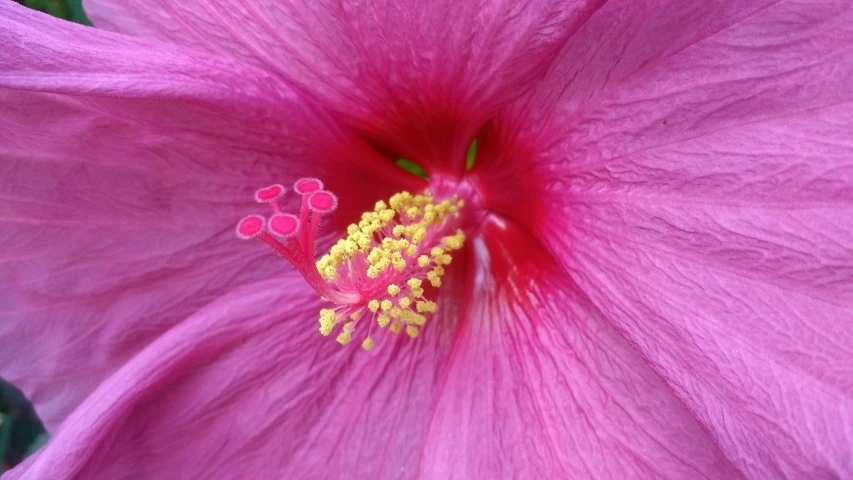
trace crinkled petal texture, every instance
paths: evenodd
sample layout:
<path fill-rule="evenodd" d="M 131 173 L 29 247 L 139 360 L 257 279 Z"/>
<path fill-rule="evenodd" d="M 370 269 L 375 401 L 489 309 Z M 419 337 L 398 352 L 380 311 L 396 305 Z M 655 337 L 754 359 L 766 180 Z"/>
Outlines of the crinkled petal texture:
<path fill-rule="evenodd" d="M 441 384 L 441 375 L 453 338 L 428 325 L 420 339 L 365 352 L 358 348 L 342 348 L 335 342 L 321 337 L 315 328 L 317 312 L 322 306 L 295 273 L 241 288 L 205 307 L 155 341 L 104 382 L 68 419 L 47 447 L 7 474 L 10 479 L 50 478 L 160 479 L 181 478 L 412 478 L 425 452 L 423 446 Z M 296 285 L 283 290 L 282 283 Z"/>
<path fill-rule="evenodd" d="M 0 241 L 3 251 L 0 273 L 0 375 L 24 389 L 51 431 L 107 376 L 160 334 L 230 288 L 283 267 L 261 248 L 237 242 L 232 229 L 241 216 L 263 210 L 252 199 L 253 188 L 310 174 L 323 176 L 331 188 L 346 191 L 355 176 L 371 189 L 387 194 L 392 180 L 382 180 L 395 173 L 352 138 L 311 105 L 255 67 L 201 53 L 97 31 L 55 20 L 6 1 L 0 4 L 0 101 L 4 105 L 0 126 Z M 346 220 L 366 205 L 342 205 L 340 219 Z"/>
<path fill-rule="evenodd" d="M 690 413 L 594 305 L 553 262 L 541 245 L 515 224 L 492 217 L 478 234 L 469 239 L 471 258 L 466 296 L 471 299 L 465 306 L 456 341 L 430 431 L 421 468 L 422 478 L 449 479 L 495 478 L 533 479 L 552 478 L 738 479 L 740 475 Z"/>
<path fill-rule="evenodd" d="M 465 153 L 477 130 L 497 108 L 522 94 L 544 72 L 561 46 L 603 1 L 599 0 L 548 0 L 535 2 L 450 0 L 425 1 L 419 0 L 288 0 L 278 1 L 252 0 L 237 2 L 222 0 L 87 0 L 84 4 L 95 26 L 229 54 L 274 71 L 345 117 L 384 150 L 419 162 L 429 171 L 465 172 Z"/>
<path fill-rule="evenodd" d="M 853 88 L 853 6 L 847 1 L 709 2 L 657 2 L 608 3 L 574 36 L 540 88 L 488 126 L 479 181 L 494 209 L 520 219 L 538 234 L 594 306 L 642 355 L 742 473 L 750 478 L 847 478 L 853 476 L 853 322 Z M 520 185 L 531 194 L 528 202 L 500 199 L 500 192 Z M 496 174 L 498 161 L 505 171 Z"/>
<path fill-rule="evenodd" d="M 473 240 L 469 263 L 453 267 L 477 280 L 468 296 L 475 299 L 461 313 L 449 298 L 442 298 L 439 323 L 428 323 L 418 340 L 382 345 L 369 353 L 320 340 L 314 325 L 320 304 L 306 287 L 280 288 L 296 280 L 295 274 L 247 286 L 207 306 L 157 339 L 109 378 L 70 416 L 49 446 L 11 472 L 9 478 L 389 478 L 615 478 L 732 479 L 740 476 L 701 427 L 632 348 L 550 260 L 540 245 L 516 227 L 489 223 Z M 484 320 L 456 325 L 450 319 L 460 316 Z M 523 258 L 505 255 L 519 249 L 529 253 Z"/>
<path fill-rule="evenodd" d="M 10 474 L 10 478 L 319 477 L 410 478 L 843 478 L 853 474 L 851 419 L 851 127 L 851 14 L 846 2 L 686 2 L 670 1 L 608 3 L 585 23 L 587 9 L 563 2 L 493 2 L 466 25 L 436 28 L 436 18 L 459 18 L 476 5 L 465 3 L 450 15 L 444 3 L 278 3 L 233 5 L 158 3 L 157 9 L 92 2 L 96 21 L 151 38 L 143 42 L 52 22 L 1 3 L 3 22 L 0 85 L 11 109 L 0 152 L 16 166 L 4 171 L 4 273 L 11 326 L 27 340 L 0 365 L 19 376 L 38 354 L 37 332 L 56 331 L 49 382 L 24 386 L 46 397 L 55 422 L 86 397 L 46 448 Z M 431 165 L 457 172 L 472 126 L 523 90 L 558 48 L 562 51 L 540 86 L 488 125 L 472 180 L 491 214 L 471 237 L 462 305 L 449 301 L 415 343 L 388 345 L 367 354 L 318 339 L 312 294 L 289 277 L 246 286 L 202 308 L 210 299 L 253 274 L 267 273 L 250 250 L 224 246 L 239 199 L 257 179 L 302 172 L 304 158 L 347 192 L 343 180 L 363 177 L 371 202 L 395 182 L 378 158 L 282 83 L 282 79 L 331 105 L 383 148 L 419 159 L 449 154 Z M 31 128 L 61 123 L 68 131 L 43 140 Z M 355 153 L 347 164 L 333 161 L 343 151 Z M 21 93 L 20 88 L 74 94 Z M 68 401 L 46 385 L 68 389 Z"/>

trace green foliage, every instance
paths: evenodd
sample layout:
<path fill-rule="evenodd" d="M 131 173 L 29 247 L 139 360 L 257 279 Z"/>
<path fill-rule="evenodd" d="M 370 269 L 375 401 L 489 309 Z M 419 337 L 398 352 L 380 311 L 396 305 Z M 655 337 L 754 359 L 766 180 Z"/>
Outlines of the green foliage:
<path fill-rule="evenodd" d="M 407 159 L 399 159 L 394 163 L 404 170 L 417 176 L 424 179 L 429 179 L 428 175 L 423 168 Z M 475 139 L 472 143 L 467 153 L 466 166 L 466 170 L 471 170 L 475 164 L 477 151 L 477 140 Z"/>
<path fill-rule="evenodd" d="M 475 139 L 472 143 L 467 154 L 466 169 L 471 170 L 475 163 L 477 151 L 477 140 Z"/>
<path fill-rule="evenodd" d="M 17 464 L 44 444 L 49 439 L 32 406 L 18 389 L 0 378 L 0 473 Z"/>
<path fill-rule="evenodd" d="M 398 159 L 395 163 L 400 167 L 405 170 L 419 177 L 424 179 L 428 179 L 427 173 L 418 165 L 406 159 Z"/>
<path fill-rule="evenodd" d="M 81 4 L 82 0 L 14 0 L 17 2 L 28 7 L 48 14 L 57 17 L 83 24 L 91 25 L 84 12 Z"/>

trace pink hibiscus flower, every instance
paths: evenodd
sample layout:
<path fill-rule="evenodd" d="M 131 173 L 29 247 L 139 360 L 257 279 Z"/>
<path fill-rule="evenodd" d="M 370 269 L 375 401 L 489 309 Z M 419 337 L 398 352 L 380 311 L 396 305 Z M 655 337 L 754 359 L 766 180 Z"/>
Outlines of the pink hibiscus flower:
<path fill-rule="evenodd" d="M 54 436 L 44 449 L 7 474 L 8 479 L 158 478 L 502 478 L 832 479 L 853 477 L 853 87 L 853 8 L 848 1 L 602 1 L 244 0 L 90 0 L 84 5 L 99 30 L 61 22 L 3 0 L 0 4 L 0 157 L 2 161 L 0 375 L 23 388 Z M 341 345 L 317 332 L 319 311 L 329 307 L 298 273 L 258 244 L 234 239 L 235 221 L 261 211 L 251 196 L 258 187 L 316 176 L 337 196 L 338 207 L 319 228 L 319 256 L 374 204 L 404 190 L 466 201 L 427 242 L 440 242 L 459 228 L 466 238 L 431 295 L 438 306 L 413 339 L 379 328 L 373 350 Z M 395 158 L 409 158 L 430 174 L 426 182 L 392 165 Z M 299 213 L 298 194 L 281 196 L 283 212 Z M 476 165 L 467 171 L 465 153 L 475 137 L 479 147 Z M 270 227 L 286 237 L 293 223 Z"/>

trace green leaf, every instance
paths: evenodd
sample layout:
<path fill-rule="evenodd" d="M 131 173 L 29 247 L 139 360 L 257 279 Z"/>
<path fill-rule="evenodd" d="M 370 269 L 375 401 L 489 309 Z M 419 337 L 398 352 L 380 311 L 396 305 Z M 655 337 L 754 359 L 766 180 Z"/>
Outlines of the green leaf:
<path fill-rule="evenodd" d="M 14 417 L 11 415 L 0 415 L 0 464 L 2 464 L 5 459 L 10 442 L 12 431 L 14 427 Z"/>
<path fill-rule="evenodd" d="M 87 17 L 82 6 L 82 0 L 68 0 L 68 5 L 69 19 L 77 23 L 91 26 L 92 24 Z"/>
<path fill-rule="evenodd" d="M 50 438 L 48 434 L 42 433 L 37 436 L 29 446 L 27 450 L 26 456 L 32 455 L 34 453 L 48 442 Z"/>
<path fill-rule="evenodd" d="M 400 167 L 408 172 L 413 174 L 419 177 L 425 179 L 429 179 L 428 175 L 425 170 L 416 164 L 406 159 L 398 159 L 395 163 Z"/>
<path fill-rule="evenodd" d="M 467 154 L 466 169 L 471 170 L 475 164 L 477 151 L 477 140 L 475 139 L 472 143 Z"/>

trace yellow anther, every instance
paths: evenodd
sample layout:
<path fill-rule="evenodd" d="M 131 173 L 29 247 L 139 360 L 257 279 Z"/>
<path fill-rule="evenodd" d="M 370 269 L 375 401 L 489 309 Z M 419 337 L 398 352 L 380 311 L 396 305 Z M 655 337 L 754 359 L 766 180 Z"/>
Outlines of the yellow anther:
<path fill-rule="evenodd" d="M 336 339 L 339 344 L 343 345 L 347 345 L 352 339 L 350 334 L 346 331 L 344 331 L 339 334 Z"/>
<path fill-rule="evenodd" d="M 362 342 L 362 346 L 364 350 L 369 351 L 373 348 L 374 344 L 374 341 L 369 337 Z"/>
<path fill-rule="evenodd" d="M 404 310 L 401 314 L 401 318 L 405 323 L 410 324 L 414 324 L 418 315 L 410 310 Z"/>
<path fill-rule="evenodd" d="M 422 315 L 416 315 L 414 322 L 415 324 L 419 326 L 423 326 L 424 325 L 426 321 L 426 317 Z"/>
<path fill-rule="evenodd" d="M 431 271 L 427 273 L 427 277 L 433 287 L 437 288 L 441 286 L 441 280 L 439 275 L 437 275 L 435 271 Z"/>
<path fill-rule="evenodd" d="M 344 248 L 344 241 L 342 240 L 332 247 L 329 254 L 332 261 L 339 261 L 344 254 L 345 253 Z"/>
<path fill-rule="evenodd" d="M 327 266 L 324 270 L 324 275 L 329 279 L 333 281 L 338 279 L 336 278 L 338 277 L 336 267 L 332 266 Z"/>
<path fill-rule="evenodd" d="M 417 250 L 418 250 L 416 245 L 410 245 L 406 248 L 406 252 L 409 257 L 413 257 L 417 254 Z"/>
<path fill-rule="evenodd" d="M 367 275 L 370 278 L 374 279 L 378 277 L 378 274 L 382 272 L 390 266 L 390 261 L 386 256 L 377 260 L 376 264 L 368 268 Z"/>
<path fill-rule="evenodd" d="M 443 254 L 435 258 L 436 263 L 439 265 L 448 265 L 452 262 L 452 257 L 448 254 Z"/>
<path fill-rule="evenodd" d="M 406 267 L 407 263 L 401 256 L 400 252 L 394 252 L 391 257 L 391 261 L 393 268 L 397 271 L 403 271 Z"/>
<path fill-rule="evenodd" d="M 378 222 L 372 222 L 369 226 L 361 230 L 363 234 L 367 239 L 369 241 L 371 241 L 374 234 L 382 228 L 382 225 Z"/>
<path fill-rule="evenodd" d="M 350 315 L 350 319 L 353 320 L 357 320 L 361 317 L 362 313 L 362 310 L 358 310 Z"/>
<path fill-rule="evenodd" d="M 387 289 L 388 293 L 393 296 L 399 295 L 400 291 L 400 287 L 394 284 L 390 284 Z"/>
<path fill-rule="evenodd" d="M 406 212 L 407 215 L 410 220 L 413 220 L 421 214 L 421 209 L 416 206 L 414 206 L 407 209 Z"/>
<path fill-rule="evenodd" d="M 387 238 L 387 237 L 383 239 L 381 244 L 383 249 L 390 253 L 393 249 L 395 242 L 392 238 Z"/>
<path fill-rule="evenodd" d="M 358 225 L 354 224 L 350 224 L 347 228 L 347 232 L 350 236 L 351 235 L 359 231 L 359 229 Z"/>
<path fill-rule="evenodd" d="M 436 215 L 434 211 L 424 212 L 423 218 L 424 222 L 426 222 L 428 225 L 434 223 L 436 219 Z"/>
<path fill-rule="evenodd" d="M 401 225 L 396 225 L 392 230 L 393 235 L 397 237 L 400 237 L 404 235 L 405 231 L 405 226 Z"/>
<path fill-rule="evenodd" d="M 422 227 L 419 227 L 412 235 L 412 240 L 410 241 L 414 244 L 418 244 L 426 238 L 426 229 Z"/>
<path fill-rule="evenodd" d="M 367 258 L 368 264 L 375 265 L 378 260 L 383 257 L 384 251 L 380 248 L 374 247 L 371 251 Z"/>
<path fill-rule="evenodd" d="M 416 308 L 419 313 L 424 313 L 422 312 L 431 313 L 435 313 L 437 306 L 436 302 L 430 301 L 418 301 L 416 304 Z"/>
<path fill-rule="evenodd" d="M 350 238 L 346 240 L 344 247 L 344 251 L 345 251 L 347 255 L 352 256 L 356 255 L 355 254 L 358 250 L 358 246 L 356 242 Z"/>
<path fill-rule="evenodd" d="M 393 323 L 395 324 L 391 325 L 390 330 L 392 333 L 397 334 L 401 331 L 401 324 L 399 323 Z"/>
<path fill-rule="evenodd" d="M 439 257 L 444 254 L 444 250 L 443 249 L 439 247 L 435 247 L 430 251 L 430 255 L 433 257 Z"/>
<path fill-rule="evenodd" d="M 417 278 L 410 278 L 407 282 L 408 286 L 413 289 L 421 286 L 423 281 Z"/>
<path fill-rule="evenodd" d="M 360 235 L 356 241 L 361 251 L 366 252 L 370 247 L 371 243 L 371 239 L 368 235 L 364 234 L 360 234 Z"/>
<path fill-rule="evenodd" d="M 433 271 L 436 275 L 436 276 L 441 277 L 445 274 L 445 269 L 441 266 L 439 265 L 434 268 Z"/>
<path fill-rule="evenodd" d="M 337 315 L 334 310 L 326 309 L 320 309 L 320 322 L 335 323 L 337 320 Z"/>
<path fill-rule="evenodd" d="M 461 232 L 456 235 L 444 238 L 444 241 L 448 249 L 455 250 L 462 248 L 465 238 L 466 237 Z"/>
<path fill-rule="evenodd" d="M 426 267 L 429 265 L 430 261 L 428 256 L 424 255 L 420 255 L 418 258 L 418 265 L 421 267 Z"/>
<path fill-rule="evenodd" d="M 391 309 L 393 305 L 391 301 L 387 299 L 386 299 L 381 302 L 381 308 L 383 312 L 386 312 Z"/>
<path fill-rule="evenodd" d="M 424 288 L 416 287 L 411 289 L 412 295 L 416 298 L 421 298 L 424 292 Z"/>
<path fill-rule="evenodd" d="M 465 201 L 463 199 L 459 199 L 457 203 L 457 205 L 459 208 L 463 208 L 465 204 Z"/>
<path fill-rule="evenodd" d="M 380 200 L 376 202 L 374 209 L 375 212 L 381 212 L 385 210 L 387 210 L 387 206 L 385 202 L 382 200 Z"/>
<path fill-rule="evenodd" d="M 383 328 L 387 326 L 390 322 L 390 318 L 386 315 L 379 315 L 377 319 L 377 322 L 381 328 Z"/>
<path fill-rule="evenodd" d="M 408 297 L 403 297 L 399 299 L 398 304 L 400 307 L 405 309 L 409 307 L 412 303 L 412 299 Z"/>
<path fill-rule="evenodd" d="M 414 339 L 418 337 L 419 332 L 417 327 L 411 325 L 406 328 L 406 331 L 410 338 Z"/>
<path fill-rule="evenodd" d="M 319 321 L 320 325 L 320 331 L 322 335 L 327 336 L 331 333 L 336 323 L 337 319 L 337 315 L 333 310 L 327 309 L 320 309 L 320 317 Z"/>
<path fill-rule="evenodd" d="M 393 318 L 400 318 L 401 314 L 401 310 L 399 308 L 393 307 L 389 312 L 390 317 Z"/>
<path fill-rule="evenodd" d="M 380 306 L 379 301 L 375 299 L 373 299 L 368 303 L 368 307 L 371 312 L 376 313 L 378 310 Z"/>
<path fill-rule="evenodd" d="M 395 215 L 395 211 L 388 209 L 390 210 L 385 210 L 379 213 L 379 221 L 380 219 L 382 226 L 386 225 L 393 219 Z"/>
<path fill-rule="evenodd" d="M 393 195 L 389 201 L 391 208 L 398 211 L 402 211 L 408 204 L 411 199 L 411 194 L 405 191 L 400 193 Z"/>

